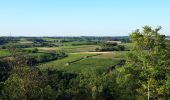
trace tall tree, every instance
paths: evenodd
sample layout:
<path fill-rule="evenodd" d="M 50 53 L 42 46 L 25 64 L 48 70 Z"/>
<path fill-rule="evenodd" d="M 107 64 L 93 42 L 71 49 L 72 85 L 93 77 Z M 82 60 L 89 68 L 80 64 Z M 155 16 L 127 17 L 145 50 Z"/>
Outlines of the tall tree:
<path fill-rule="evenodd" d="M 161 29 L 161 27 L 154 29 L 148 26 L 144 26 L 142 31 L 137 30 L 131 33 L 130 36 L 131 39 L 133 44 L 134 44 L 134 48 L 128 53 L 125 66 L 117 70 L 122 73 L 120 73 L 120 77 L 117 78 L 120 80 L 125 78 L 124 83 L 131 92 L 131 97 L 133 97 L 133 99 L 139 98 L 148 99 L 155 99 L 166 98 L 166 94 L 164 90 L 164 86 L 167 79 L 169 75 L 169 63 L 170 52 L 169 49 L 166 43 L 165 36 L 160 34 L 159 32 Z"/>

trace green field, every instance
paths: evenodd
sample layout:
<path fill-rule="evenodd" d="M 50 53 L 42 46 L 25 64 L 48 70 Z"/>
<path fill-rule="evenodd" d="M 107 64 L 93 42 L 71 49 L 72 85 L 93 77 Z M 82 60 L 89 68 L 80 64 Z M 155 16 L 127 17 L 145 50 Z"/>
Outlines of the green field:
<path fill-rule="evenodd" d="M 112 52 L 108 54 L 102 53 L 104 54 L 96 53 L 73 53 L 69 54 L 69 56 L 63 59 L 58 60 L 49 62 L 44 64 L 42 64 L 38 67 L 42 69 L 42 70 L 49 69 L 60 70 L 70 72 L 74 72 L 74 73 L 91 70 L 95 70 L 96 72 L 101 71 L 108 68 L 109 67 L 113 66 L 119 62 L 120 60 L 120 58 L 118 56 L 119 54 L 115 52 L 116 53 L 112 53 Z M 79 58 L 83 58 L 82 60 L 74 62 L 75 63 L 68 63 L 74 61 L 78 59 L 81 59 Z M 87 56 L 92 56 L 88 58 L 87 57 Z"/>
<path fill-rule="evenodd" d="M 10 52 L 6 50 L 0 50 L 0 57 L 2 57 L 10 55 Z"/>
<path fill-rule="evenodd" d="M 116 65 L 120 60 L 124 58 L 124 53 L 125 55 L 126 51 L 119 51 L 99 52 L 95 52 L 95 49 L 100 47 L 100 45 L 89 44 L 87 43 L 92 43 L 94 42 L 90 42 L 85 39 L 79 38 L 56 38 L 44 37 L 42 38 L 19 38 L 19 42 L 18 40 L 15 44 L 22 49 L 27 50 L 32 50 L 36 48 L 38 49 L 38 52 L 36 53 L 31 53 L 29 54 L 30 56 L 35 58 L 36 59 L 42 58 L 47 59 L 46 57 L 50 56 L 51 51 L 53 53 L 63 52 L 69 55 L 67 57 L 60 59 L 55 59 L 44 62 L 40 62 L 42 63 L 37 66 L 41 69 L 44 70 L 48 69 L 59 70 L 70 72 L 82 72 L 86 70 L 94 70 L 97 72 L 108 68 L 109 67 Z M 43 44 L 34 42 L 36 39 L 39 40 L 43 40 L 45 41 L 41 43 L 57 44 L 61 44 L 62 45 L 56 46 L 43 46 Z M 1 50 L 0 53 L 1 53 L 0 57 L 3 56 L 9 55 L 9 52 L 6 50 Z M 123 43 L 125 44 L 120 44 L 126 46 L 127 48 L 131 48 L 131 43 Z M 104 41 L 104 40 L 97 40 L 98 38 L 94 40 L 91 41 L 99 41 L 97 42 Z M 9 42 L 7 45 L 11 45 Z M 36 47 L 37 45 L 41 47 Z M 88 56 L 93 56 L 91 57 L 86 57 Z M 66 42 L 61 42 L 61 41 L 65 41 Z M 107 39 L 105 40 L 106 42 L 107 40 Z M 80 59 L 82 60 L 77 60 Z M 69 63 L 72 62 L 74 63 Z"/>
<path fill-rule="evenodd" d="M 69 55 L 67 57 L 60 59 L 54 59 L 49 61 L 47 60 L 46 62 L 42 62 L 38 67 L 43 70 L 48 69 L 60 70 L 70 72 L 81 72 L 87 70 L 96 70 L 96 72 L 99 70 L 106 69 L 111 66 L 113 66 L 119 62 L 120 60 L 124 58 L 124 53 L 125 55 L 126 51 L 119 51 L 99 52 L 95 52 L 95 49 L 101 47 L 100 45 L 89 44 L 87 43 L 93 43 L 92 41 L 99 41 L 97 42 L 104 41 L 108 41 L 107 38 L 102 40 L 103 39 L 97 38 L 92 38 L 92 39 L 91 42 L 88 41 L 84 38 L 59 38 L 41 37 L 43 38 L 19 38 L 19 40 L 14 44 L 18 47 L 25 50 L 32 50 L 36 48 L 39 50 L 37 53 L 30 53 L 29 55 L 35 58 L 36 59 L 41 58 L 41 57 L 45 59 L 49 56 L 50 58 L 50 54 L 48 53 L 54 53 L 63 52 Z M 1 50 L 0 53 L 1 54 L 0 57 L 3 56 L 9 55 L 9 52 L 6 50 Z M 43 43 L 56 44 L 62 44 L 58 46 L 43 46 Z M 132 43 L 124 43 L 120 44 L 126 46 L 127 49 L 131 48 Z M 41 43 L 37 42 L 33 42 L 37 39 L 37 41 L 42 40 L 40 39 L 45 40 Z M 82 59 L 80 60 L 75 62 L 74 61 L 78 59 Z M 7 45 L 11 45 L 9 42 Z M 91 57 L 86 57 L 88 56 L 93 56 Z M 70 63 L 70 62 L 74 62 L 74 63 Z M 61 42 L 64 41 L 66 42 Z M 38 44 L 38 48 L 37 46 Z"/>
<path fill-rule="evenodd" d="M 60 60 L 53 61 L 46 63 L 40 65 L 39 68 L 44 69 L 49 69 L 47 68 L 54 69 L 63 69 L 68 66 L 65 65 L 69 62 L 76 60 L 85 56 L 93 55 L 91 54 L 69 54 L 68 57 L 67 57 L 63 59 L 58 59 Z"/>

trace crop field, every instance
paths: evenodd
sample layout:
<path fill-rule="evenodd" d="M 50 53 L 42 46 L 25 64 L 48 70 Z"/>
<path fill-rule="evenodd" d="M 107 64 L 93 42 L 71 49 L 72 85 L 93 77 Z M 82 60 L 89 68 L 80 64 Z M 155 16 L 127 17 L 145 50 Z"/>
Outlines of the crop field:
<path fill-rule="evenodd" d="M 109 67 L 116 65 L 120 60 L 118 56 L 119 56 L 119 54 L 117 55 L 116 51 L 115 53 L 111 52 L 107 53 L 87 52 L 83 52 L 81 53 L 70 53 L 68 57 L 66 58 L 61 59 L 59 60 L 53 61 L 43 64 L 42 64 L 38 67 L 42 69 L 42 70 L 49 69 L 60 70 L 64 71 L 77 73 L 90 70 L 95 70 L 97 72 L 102 72 L 102 70 L 106 70 Z M 79 61 L 76 61 L 77 60 Z"/>
<path fill-rule="evenodd" d="M 80 46 L 65 46 L 60 49 L 62 50 L 69 53 L 83 52 L 90 51 L 95 51 L 95 47 L 96 48 L 100 46 L 92 45 L 82 45 Z"/>
<path fill-rule="evenodd" d="M 96 48 L 100 46 L 92 45 L 81 45 L 79 46 L 68 46 L 54 47 L 38 47 L 39 50 L 42 51 L 46 52 L 51 51 L 60 51 L 68 53 L 84 52 L 89 51 L 95 51 L 95 47 Z"/>
<path fill-rule="evenodd" d="M 67 57 L 63 59 L 61 59 L 54 61 L 49 62 L 42 64 L 39 65 L 39 68 L 44 69 L 50 69 L 48 68 L 53 69 L 65 69 L 63 68 L 68 67 L 67 64 L 69 62 L 74 61 L 81 58 L 86 56 L 90 56 L 94 54 L 69 54 L 68 57 Z"/>
<path fill-rule="evenodd" d="M 91 72 L 95 71 L 97 73 L 101 73 L 103 72 L 110 67 L 117 64 L 119 61 L 119 60 L 108 59 L 94 58 L 87 58 L 89 59 L 84 59 L 80 61 L 76 62 L 72 64 L 63 70 L 74 72 L 79 72 L 90 71 L 91 69 Z"/>

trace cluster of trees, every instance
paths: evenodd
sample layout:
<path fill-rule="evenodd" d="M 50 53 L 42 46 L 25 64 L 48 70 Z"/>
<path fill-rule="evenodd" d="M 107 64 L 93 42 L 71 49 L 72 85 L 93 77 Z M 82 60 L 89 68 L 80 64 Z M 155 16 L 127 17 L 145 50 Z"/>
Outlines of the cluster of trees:
<path fill-rule="evenodd" d="M 43 43 L 21 43 L 23 44 L 19 43 L 11 43 L 1 46 L 2 50 L 3 49 L 9 48 L 11 45 L 15 45 L 15 47 L 20 48 L 27 48 L 40 47 L 50 47 L 59 46 L 54 44 L 53 44 L 49 42 L 50 43 L 46 42 L 41 42 Z"/>
<path fill-rule="evenodd" d="M 74 42 L 78 42 L 89 43 L 90 44 L 94 42 L 95 43 L 96 42 L 111 41 L 120 41 L 124 43 L 129 42 L 130 42 L 129 37 L 128 36 L 116 37 L 103 37 L 89 36 L 83 36 L 79 37 L 47 37 L 45 38 L 50 38 L 54 40 L 50 42 L 53 42 L 58 43 L 56 42 L 61 43 Z"/>
<path fill-rule="evenodd" d="M 118 66 L 111 70 L 106 72 L 100 73 L 95 70 L 89 69 L 79 74 L 77 73 L 70 73 L 59 71 L 49 69 L 44 71 L 41 70 L 36 67 L 29 67 L 26 63 L 23 57 L 18 56 L 14 55 L 13 60 L 8 63 L 12 66 L 10 70 L 1 72 L 0 83 L 0 99 L 4 99 L 35 100 L 43 99 L 46 100 L 54 100 L 52 99 L 61 100 L 139 100 L 146 100 L 144 99 L 153 100 L 168 100 L 170 96 L 170 49 L 166 43 L 165 36 L 159 34 L 160 27 L 153 29 L 149 26 L 145 26 L 141 32 L 137 30 L 130 35 L 131 39 L 134 44 L 134 48 L 127 54 L 124 65 Z"/>
<path fill-rule="evenodd" d="M 13 43 L 6 44 L 1 47 L 3 49 L 4 47 L 4 49 L 12 47 L 11 46 L 11 45 L 15 45 L 16 48 L 26 48 L 37 47 L 41 47 L 41 45 L 39 44 L 27 44 L 15 43 L 11 42 Z"/>
<path fill-rule="evenodd" d="M 0 39 L 0 45 L 2 45 L 8 42 L 8 41 L 1 38 Z"/>
<path fill-rule="evenodd" d="M 27 55 L 27 64 L 32 65 L 34 65 L 38 63 L 48 62 L 54 60 L 63 58 L 69 56 L 65 53 L 42 53 L 44 52 L 35 54 Z"/>
<path fill-rule="evenodd" d="M 82 36 L 81 38 L 87 41 L 94 41 L 98 42 L 111 41 L 122 41 L 120 42 L 125 43 L 130 42 L 130 40 L 128 36 L 121 36 L 115 37 L 117 36 L 113 37 L 103 37 L 89 36 Z"/>
<path fill-rule="evenodd" d="M 159 31 L 162 28 L 160 27 L 153 29 L 149 26 L 145 26 L 141 32 L 137 30 L 130 35 L 131 39 L 134 44 L 134 49 L 130 52 L 128 54 L 126 60 L 126 64 L 122 67 L 117 69 L 117 73 L 119 77 L 117 77 L 119 88 L 120 86 L 122 96 L 126 96 L 124 98 L 130 99 L 134 99 L 163 100 L 168 100 L 170 96 L 170 49 L 167 44 L 165 38 L 165 36 L 160 34 Z"/>
<path fill-rule="evenodd" d="M 52 47 L 61 46 L 66 44 L 66 46 L 68 42 L 69 43 L 74 46 L 81 45 L 97 45 L 101 43 L 102 42 L 110 40 L 108 41 L 114 41 L 129 42 L 129 37 L 87 37 L 81 36 L 83 37 L 1 37 L 0 40 L 0 45 L 2 45 L 1 48 L 4 49 L 8 48 L 10 45 L 14 45 L 19 48 L 23 48 L 36 47 Z M 20 41 L 23 39 L 24 39 L 30 42 L 27 43 L 22 43 L 21 45 Z M 45 39 L 48 38 L 46 39 L 50 38 L 48 39 L 53 39 L 55 40 L 51 40 L 49 41 Z M 16 44 L 13 44 L 14 43 Z"/>
<path fill-rule="evenodd" d="M 9 41 L 13 41 L 13 42 L 18 40 L 16 39 L 11 38 L 13 37 L 0 37 L 0 45 L 2 45 L 8 43 Z"/>
<path fill-rule="evenodd" d="M 39 47 L 50 47 L 59 46 L 57 45 L 56 45 L 48 41 L 43 40 L 45 39 L 33 37 L 32 38 L 28 37 L 30 38 L 22 37 L 15 37 L 9 38 L 11 37 L 6 38 L 8 37 L 4 38 L 5 37 L 1 38 L 0 39 L 0 44 L 2 49 L 4 49 L 8 48 L 12 45 L 15 45 L 15 47 L 20 48 L 24 48 Z M 24 38 L 28 41 L 30 42 L 27 43 L 20 43 L 21 39 L 23 39 Z"/>
<path fill-rule="evenodd" d="M 100 48 L 96 48 L 96 51 L 100 52 L 103 51 L 124 51 L 125 49 L 126 48 L 122 45 L 117 44 L 119 43 L 113 42 L 105 42 L 100 45 L 101 47 Z"/>
<path fill-rule="evenodd" d="M 35 43 L 39 43 L 48 42 L 46 41 L 45 40 L 40 38 L 34 38 L 36 37 L 32 38 L 27 38 L 28 41 L 31 41 Z"/>

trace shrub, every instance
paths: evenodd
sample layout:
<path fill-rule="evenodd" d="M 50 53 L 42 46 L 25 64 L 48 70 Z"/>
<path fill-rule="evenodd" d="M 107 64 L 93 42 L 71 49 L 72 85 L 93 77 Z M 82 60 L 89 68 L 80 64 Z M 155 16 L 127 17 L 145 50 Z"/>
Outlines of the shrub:
<path fill-rule="evenodd" d="M 99 52 L 104 51 L 124 51 L 125 49 L 126 48 L 122 45 L 118 45 L 117 43 L 103 43 L 101 46 L 101 48 L 96 48 L 95 50 Z"/>
<path fill-rule="evenodd" d="M 126 48 L 122 45 L 119 45 L 117 46 L 119 51 L 124 51 L 125 49 Z"/>
<path fill-rule="evenodd" d="M 32 51 L 32 53 L 37 53 L 38 51 L 37 47 L 36 49 L 35 47 Z"/>
<path fill-rule="evenodd" d="M 6 46 L 3 46 L 0 48 L 5 49 L 6 49 Z"/>

